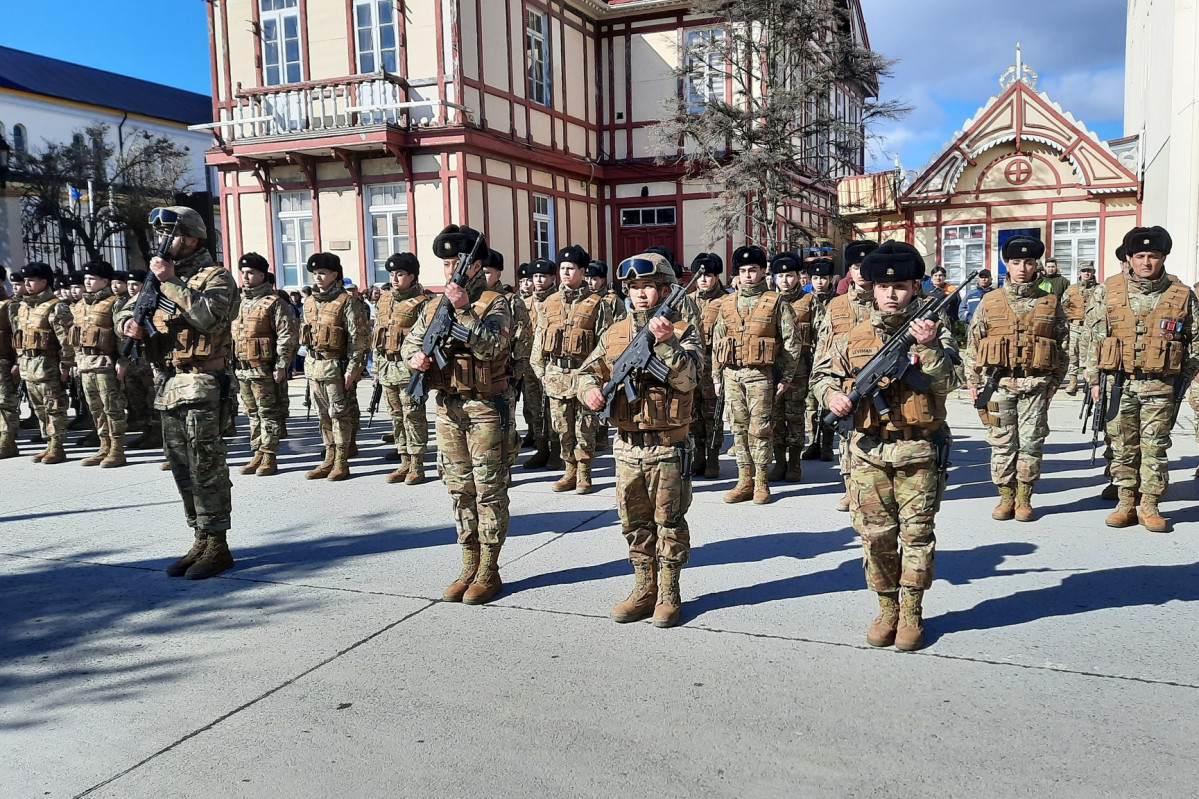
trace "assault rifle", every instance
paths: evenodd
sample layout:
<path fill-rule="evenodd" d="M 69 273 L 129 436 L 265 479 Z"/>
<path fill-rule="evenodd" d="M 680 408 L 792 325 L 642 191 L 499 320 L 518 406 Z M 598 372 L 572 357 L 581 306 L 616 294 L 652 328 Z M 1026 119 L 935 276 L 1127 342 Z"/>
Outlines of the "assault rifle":
<path fill-rule="evenodd" d="M 154 273 L 150 270 L 136 299 L 131 318 L 146 332 L 148 337 L 152 339 L 160 334 L 153 324 L 153 318 L 155 311 L 161 308 L 168 314 L 173 315 L 178 311 L 177 305 L 162 294 L 160 282 Z M 178 216 L 175 212 L 164 209 L 155 209 L 151 214 L 150 221 L 158 233 L 159 238 L 151 259 L 156 257 L 165 259 L 178 226 Z M 137 360 L 139 356 L 138 339 L 126 338 L 121 347 L 121 355 L 128 360 Z"/>
<path fill-rule="evenodd" d="M 1096 452 L 1101 434 L 1103 430 L 1108 402 L 1108 374 L 1100 371 L 1098 381 L 1099 396 L 1097 404 L 1094 400 L 1091 401 L 1090 418 L 1090 424 L 1092 435 L 1092 447 L 1089 465 L 1094 466 L 1096 458 Z M 1092 397 L 1088 386 L 1087 397 Z"/>
<path fill-rule="evenodd" d="M 374 383 L 372 395 L 368 408 L 369 418 L 367 428 L 371 427 L 376 413 L 380 405 L 382 394 L 382 385 L 377 379 Z"/>
<path fill-rule="evenodd" d="M 1172 430 L 1177 421 L 1178 415 L 1191 381 L 1184 380 L 1181 372 L 1175 378 L 1173 390 L 1173 408 L 1170 429 Z"/>
<path fill-rule="evenodd" d="M 707 443 L 709 449 L 716 449 L 721 447 L 724 440 L 724 408 L 725 404 L 723 386 L 717 394 L 715 412 L 710 437 Z"/>
<path fill-rule="evenodd" d="M 993 369 L 986 382 L 979 392 L 977 398 L 974 403 L 974 407 L 980 410 L 986 408 L 999 384 L 1000 380 L 1006 375 L 1006 368 L 1002 367 L 997 367 Z"/>
<path fill-rule="evenodd" d="M 469 338 L 469 330 L 463 325 L 455 320 L 456 310 L 448 298 L 443 294 L 434 315 L 425 332 L 422 343 L 421 352 L 427 357 L 432 357 L 439 369 L 444 369 L 448 362 L 443 350 L 451 338 L 466 343 Z M 461 287 L 469 281 L 469 269 L 484 238 L 481 233 L 477 236 L 470 254 L 459 254 L 459 262 L 451 277 L 451 282 Z M 420 402 L 426 397 L 425 381 L 426 371 L 414 370 L 406 391 L 413 401 Z"/>
<path fill-rule="evenodd" d="M 1084 396 L 1079 418 L 1082 422 L 1080 433 L 1086 434 L 1095 407 L 1095 403 L 1089 386 L 1084 385 Z"/>
<path fill-rule="evenodd" d="M 854 413 L 863 398 L 871 398 L 880 417 L 886 420 L 892 412 L 881 392 L 885 386 L 902 380 L 917 391 L 928 391 L 931 385 L 931 379 L 921 371 L 913 369 L 908 350 L 915 341 L 908 323 L 889 338 L 875 355 L 854 374 L 854 386 L 848 394 L 852 407 L 846 417 L 840 417 L 829 410 L 822 423 L 846 437 L 852 431 Z M 944 309 L 978 275 L 976 270 L 953 292 L 938 299 L 931 298 L 913 315 L 913 320 L 938 321 Z"/>

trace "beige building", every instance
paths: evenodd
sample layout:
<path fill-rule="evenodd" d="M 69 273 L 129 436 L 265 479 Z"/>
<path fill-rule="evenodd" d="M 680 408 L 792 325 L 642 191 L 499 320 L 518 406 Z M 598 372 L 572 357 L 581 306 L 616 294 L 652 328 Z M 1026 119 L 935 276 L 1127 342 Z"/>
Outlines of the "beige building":
<path fill-rule="evenodd" d="M 675 167 L 655 165 L 648 135 L 665 99 L 683 91 L 696 101 L 730 91 L 718 65 L 683 88 L 675 76 L 682 43 L 720 28 L 720 20 L 690 16 L 687 2 L 660 0 L 211 0 L 209 6 L 214 97 L 214 146 L 206 160 L 218 169 L 227 253 L 258 251 L 273 262 L 285 286 L 307 282 L 302 267 L 311 251 L 338 252 L 349 274 L 369 283 L 385 280 L 384 261 L 394 251 L 412 250 L 425 260 L 434 235 L 450 221 L 485 229 L 493 245 L 506 255 L 509 281 L 516 264 L 576 242 L 610 263 L 652 244 L 667 244 L 686 262 L 706 244 L 710 188 L 690 181 Z M 817 235 L 828 235 L 833 192 L 816 190 L 797 220 Z M 829 100 L 846 119 L 860 119 L 863 90 L 845 90 Z M 856 37 L 867 40 L 858 0 L 843 0 Z"/>

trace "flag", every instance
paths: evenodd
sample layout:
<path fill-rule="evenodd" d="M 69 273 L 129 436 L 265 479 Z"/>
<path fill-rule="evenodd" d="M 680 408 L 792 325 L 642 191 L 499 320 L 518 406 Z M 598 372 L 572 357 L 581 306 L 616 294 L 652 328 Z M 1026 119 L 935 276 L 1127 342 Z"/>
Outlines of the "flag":
<path fill-rule="evenodd" d="M 89 195 L 85 192 L 78 191 L 73 185 L 67 184 L 68 192 L 69 196 L 72 201 L 79 202 L 87 200 Z"/>

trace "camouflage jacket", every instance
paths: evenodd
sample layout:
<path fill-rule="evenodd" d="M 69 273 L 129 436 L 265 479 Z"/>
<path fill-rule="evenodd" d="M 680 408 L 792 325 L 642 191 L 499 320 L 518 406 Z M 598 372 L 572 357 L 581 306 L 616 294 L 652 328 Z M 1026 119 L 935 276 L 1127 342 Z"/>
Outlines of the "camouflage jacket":
<path fill-rule="evenodd" d="M 800 363 L 795 313 L 790 304 L 780 299 L 778 306 L 778 336 L 781 343 L 774 369 L 774 378 L 776 383 L 793 383 Z M 769 288 L 764 280 L 756 284 L 739 286 L 735 294 L 727 296 L 722 303 L 735 303 L 738 314 L 744 319 L 755 304 Z M 722 316 L 716 319 L 711 338 L 715 341 L 727 335 L 725 323 Z M 725 367 L 713 361 L 712 368 L 713 383 L 720 384 L 723 378 L 722 372 Z"/>
<path fill-rule="evenodd" d="M 542 382 L 548 395 L 557 398 L 573 397 L 576 393 L 574 385 L 578 370 L 565 368 L 556 363 L 550 362 L 549 357 L 544 351 L 543 344 L 549 321 L 543 305 L 539 309 L 529 362 L 534 373 Z M 584 284 L 577 288 L 571 288 L 564 285 L 559 288 L 564 308 L 568 316 L 572 307 L 592 294 L 589 288 Z M 603 333 L 613 320 L 612 306 L 602 301 L 598 306 L 594 329 L 595 341 L 599 340 Z"/>
<path fill-rule="evenodd" d="M 530 356 L 533 343 L 533 325 L 530 313 L 524 299 L 517 292 L 505 295 L 510 308 L 512 322 L 512 359 L 522 363 L 527 362 Z"/>
<path fill-rule="evenodd" d="M 105 354 L 88 354 L 81 348 L 76 351 L 76 366 L 79 372 L 114 372 L 119 360 L 125 366 L 126 360 L 120 357 L 118 342 L 118 349 L 115 355 Z M 91 305 L 102 301 L 114 295 L 110 288 L 106 287 L 99 292 L 85 293 L 82 299 L 73 308 L 74 324 L 78 324 L 78 319 L 86 314 Z M 117 312 L 122 305 L 118 297 L 114 302 L 110 312 L 114 321 L 114 335 L 119 343 L 122 337 L 115 330 L 115 321 Z"/>
<path fill-rule="evenodd" d="M 1064 308 L 1059 301 L 1056 306 L 1053 328 L 1053 338 L 1056 342 L 1055 367 L 1051 373 L 1017 378 L 1003 377 L 998 384 L 1001 388 L 1019 395 L 1024 395 L 1056 390 L 1064 378 L 1068 368 L 1068 358 L 1064 350 L 1069 338 L 1069 326 Z M 970 388 L 981 388 L 989 376 L 989 371 L 979 364 L 979 345 L 988 332 L 987 301 L 978 305 L 970 323 L 967 336 L 967 347 L 964 360 L 966 383 Z M 1000 289 L 1009 306 L 1016 315 L 1021 316 L 1030 313 L 1037 300 L 1049 294 L 1036 283 L 1019 284 L 1009 280 Z"/>
<path fill-rule="evenodd" d="M 276 299 L 273 317 L 276 356 L 274 364 L 244 368 L 235 362 L 235 374 L 238 379 L 247 380 L 258 378 L 273 378 L 273 372 L 278 369 L 286 370 L 295 356 L 299 346 L 298 336 L 299 322 L 287 301 L 279 298 L 277 290 L 266 282 L 256 287 L 243 289 L 238 307 L 238 311 L 232 322 L 232 332 L 235 343 L 240 336 L 247 317 L 258 305 L 265 305 Z"/>
<path fill-rule="evenodd" d="M 365 366 L 369 335 L 370 324 L 364 304 L 349 297 L 342 307 L 342 316 L 346 339 L 346 360 L 305 358 L 305 377 L 312 379 L 329 381 L 339 379 Z M 344 286 L 336 283 L 324 292 L 314 287 L 311 297 L 317 309 L 346 292 Z M 301 323 L 307 325 L 314 324 L 315 320 L 305 318 Z"/>
<path fill-rule="evenodd" d="M 466 347 L 477 362 L 492 362 L 504 357 L 511 357 L 512 346 L 511 333 L 512 326 L 511 307 L 506 296 L 499 294 L 489 303 L 482 316 L 476 314 L 471 304 L 479 300 L 486 288 L 486 282 L 482 274 L 478 274 L 465 285 L 470 304 L 456 311 L 454 320 L 465 326 L 469 333 Z M 400 353 L 406 361 L 421 350 L 430 315 L 426 306 L 426 312 L 421 314 L 405 340 Z"/>
<path fill-rule="evenodd" d="M 411 371 L 406 359 L 402 357 L 398 360 L 389 360 L 382 349 L 376 346 L 373 365 L 375 379 L 384 385 L 406 388 L 411 376 Z M 421 316 L 426 303 L 434 297 L 433 293 L 425 289 L 417 280 L 407 290 L 399 291 L 393 288 L 387 290 L 379 300 L 379 305 L 382 309 L 389 303 L 396 303 L 422 296 L 426 299 L 416 307 L 417 319 Z M 377 311 L 377 320 L 380 312 Z"/>
<path fill-rule="evenodd" d="M 816 343 L 814 354 L 814 362 L 821 360 L 824 354 L 823 350 L 831 345 L 834 338 L 831 321 L 828 312 L 828 307 L 833 301 L 837 301 L 844 297 L 854 315 L 855 323 L 868 319 L 874 309 L 873 290 L 869 288 L 862 289 L 851 283 L 846 294 L 831 296 L 821 307 L 818 319 L 813 321 Z"/>
<path fill-rule="evenodd" d="M 75 367 L 74 349 L 70 343 L 70 331 L 74 321 L 69 303 L 58 301 L 50 312 L 49 322 L 61 349 L 57 355 L 27 354 L 17 351 L 20 378 L 29 381 L 45 381 L 57 379 L 60 375 L 60 366 L 70 369 Z M 19 320 L 33 311 L 34 307 L 50 300 L 55 296 L 53 290 L 48 286 L 43 292 L 35 295 L 23 295 L 13 311 L 13 327 L 15 332 L 19 324 Z"/>

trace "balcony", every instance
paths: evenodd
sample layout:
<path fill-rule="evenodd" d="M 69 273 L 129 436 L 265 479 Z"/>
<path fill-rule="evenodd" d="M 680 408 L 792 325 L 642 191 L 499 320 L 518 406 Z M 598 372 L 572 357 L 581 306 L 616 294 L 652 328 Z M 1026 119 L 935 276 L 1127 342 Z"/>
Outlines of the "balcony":
<path fill-rule="evenodd" d="M 897 174 L 894 170 L 875 173 L 843 177 L 837 181 L 837 199 L 839 212 L 846 217 L 886 215 L 897 211 Z"/>

